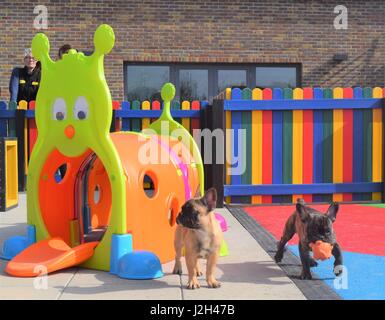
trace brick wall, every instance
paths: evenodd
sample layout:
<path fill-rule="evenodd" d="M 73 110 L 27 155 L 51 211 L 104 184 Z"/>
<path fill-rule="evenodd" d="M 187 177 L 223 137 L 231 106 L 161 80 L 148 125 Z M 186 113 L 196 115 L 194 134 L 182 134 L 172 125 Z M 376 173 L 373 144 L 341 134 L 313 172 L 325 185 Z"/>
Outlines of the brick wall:
<path fill-rule="evenodd" d="M 22 65 L 24 48 L 29 47 L 32 38 L 36 31 L 33 26 L 35 4 L 47 5 L 49 17 L 47 34 L 51 43 L 51 57 L 56 56 L 58 48 L 66 42 L 83 51 L 92 50 L 93 32 L 100 23 L 108 23 L 113 27 L 116 35 L 116 45 L 111 54 L 106 57 L 105 69 L 107 79 L 114 99 L 123 99 L 123 61 L 212 62 L 281 62 L 300 62 L 303 66 L 303 86 L 384 86 L 385 42 L 385 2 L 381 0 L 357 1 L 303 1 L 278 0 L 272 1 L 252 1 L 220 0 L 210 1 L 194 0 L 90 1 L 82 0 L 10 1 L 0 0 L 0 79 L 1 99 L 8 99 L 8 81 L 13 66 Z M 344 4 L 349 10 L 348 30 L 335 30 L 333 26 L 334 15 L 333 10 L 337 4 Z M 333 54 L 341 52 L 349 54 L 349 60 L 338 64 L 332 61 Z"/>

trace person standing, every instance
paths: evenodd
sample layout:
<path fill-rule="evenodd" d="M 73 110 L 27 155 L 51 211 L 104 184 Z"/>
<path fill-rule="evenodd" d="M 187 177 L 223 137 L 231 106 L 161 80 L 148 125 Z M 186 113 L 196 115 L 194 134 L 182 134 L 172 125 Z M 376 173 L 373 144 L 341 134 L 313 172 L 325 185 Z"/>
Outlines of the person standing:
<path fill-rule="evenodd" d="M 24 100 L 28 102 L 36 100 L 36 96 L 39 88 L 41 73 L 40 67 L 40 63 L 34 58 L 32 54 L 32 50 L 29 48 L 24 51 L 24 68 L 14 68 L 11 76 L 9 85 L 10 97 L 10 101 L 14 101 L 18 104 L 20 100 Z"/>

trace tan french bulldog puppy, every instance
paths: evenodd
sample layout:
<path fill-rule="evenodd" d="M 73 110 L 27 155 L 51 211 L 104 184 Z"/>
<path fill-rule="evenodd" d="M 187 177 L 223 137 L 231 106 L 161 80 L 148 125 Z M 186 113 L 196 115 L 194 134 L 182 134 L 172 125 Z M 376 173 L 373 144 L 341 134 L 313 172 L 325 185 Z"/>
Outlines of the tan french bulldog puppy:
<path fill-rule="evenodd" d="M 220 248 L 223 238 L 222 231 L 213 211 L 216 206 L 217 198 L 217 193 L 215 189 L 211 187 L 202 198 L 195 198 L 191 199 L 184 204 L 176 220 L 178 225 L 176 229 L 174 244 L 176 253 L 174 270 L 173 274 L 182 274 L 181 258 L 183 245 L 185 248 L 185 258 L 188 271 L 188 283 L 187 288 L 190 289 L 200 288 L 197 276 L 203 275 L 199 267 L 198 259 L 203 258 L 207 259 L 206 276 L 206 280 L 209 287 L 214 288 L 220 287 L 220 283 L 215 278 L 215 270 Z"/>

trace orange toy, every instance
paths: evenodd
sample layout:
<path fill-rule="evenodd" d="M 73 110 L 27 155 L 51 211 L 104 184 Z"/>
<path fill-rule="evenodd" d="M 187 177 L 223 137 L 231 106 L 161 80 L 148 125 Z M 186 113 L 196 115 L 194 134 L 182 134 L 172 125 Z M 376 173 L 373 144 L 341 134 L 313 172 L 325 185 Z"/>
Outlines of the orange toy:
<path fill-rule="evenodd" d="M 329 243 L 319 240 L 315 242 L 317 243 L 310 243 L 309 245 L 311 249 L 313 252 L 313 258 L 316 260 L 326 260 L 330 258 L 332 254 L 332 251 L 333 245 Z"/>
<path fill-rule="evenodd" d="M 136 279 L 146 279 L 162 276 L 161 263 L 171 261 L 174 257 L 173 241 L 177 215 L 184 203 L 196 194 L 204 194 L 204 175 L 202 159 L 197 145 L 190 133 L 171 117 L 171 102 L 175 95 L 175 87 L 170 83 L 165 83 L 160 93 L 164 102 L 161 116 L 147 127 L 146 132 L 110 132 L 112 117 L 111 96 L 104 74 L 103 63 L 104 55 L 110 52 L 116 42 L 113 30 L 109 25 L 100 25 L 94 33 L 95 50 L 90 57 L 71 49 L 61 60 L 54 62 L 49 56 L 49 40 L 43 33 L 36 34 L 32 42 L 32 51 L 42 65 L 42 77 L 36 101 L 35 115 L 38 134 L 29 162 L 27 185 L 27 236 L 13 236 L 4 242 L 1 256 L 11 260 L 5 271 L 14 276 L 36 276 L 35 267 L 43 265 L 48 273 L 80 264 L 88 268 L 108 271 L 123 278 Z"/>
<path fill-rule="evenodd" d="M 111 219 L 111 207 L 112 201 L 111 184 L 104 166 L 98 157 L 88 150 L 79 157 L 65 157 L 55 148 L 44 164 L 39 185 L 39 196 L 42 218 L 49 233 L 55 237 L 34 243 L 18 255 L 7 265 L 6 272 L 11 275 L 21 277 L 36 277 L 41 270 L 35 266 L 43 265 L 48 273 L 83 263 L 94 255 L 94 250 L 103 239 Z M 188 149 L 182 145 L 177 148 L 178 139 L 156 135 L 149 137 L 143 136 L 141 140 L 136 132 L 117 132 L 109 135 L 120 158 L 125 178 L 126 200 L 126 230 L 133 236 L 133 250 L 147 250 L 156 254 L 162 264 L 174 258 L 173 242 L 176 216 L 186 199 L 186 186 L 194 195 L 199 188 L 199 179 L 194 159 Z M 152 150 L 159 158 L 168 159 L 168 164 L 143 163 L 139 155 L 145 145 L 148 150 Z M 173 148 L 187 169 L 187 179 L 183 181 L 178 164 L 169 156 Z M 55 179 L 55 172 L 62 163 L 68 164 L 65 177 L 58 183 Z M 83 208 L 86 203 L 89 208 L 90 217 L 88 230 L 85 234 Z M 153 183 L 153 195 L 146 194 L 144 183 L 144 176 L 149 177 Z M 99 194 L 98 199 L 94 197 L 96 188 Z M 83 193 L 85 184 L 87 191 L 86 195 Z"/>
<path fill-rule="evenodd" d="M 32 245 L 18 255 L 10 262 L 8 264 L 5 270 L 10 275 L 21 277 L 34 277 L 39 275 L 42 273 L 49 273 L 75 265 L 79 264 L 90 258 L 94 253 L 94 248 L 97 246 L 98 242 L 91 242 L 85 243 L 74 248 L 69 247 L 61 238 L 53 238 L 38 242 Z"/>

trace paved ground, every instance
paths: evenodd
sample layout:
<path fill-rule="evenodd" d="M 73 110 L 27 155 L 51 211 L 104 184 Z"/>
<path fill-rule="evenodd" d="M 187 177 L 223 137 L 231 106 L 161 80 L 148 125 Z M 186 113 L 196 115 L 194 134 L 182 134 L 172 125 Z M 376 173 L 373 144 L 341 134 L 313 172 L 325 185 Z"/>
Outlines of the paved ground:
<path fill-rule="evenodd" d="M 129 280 L 121 279 L 106 272 L 95 271 L 78 268 L 72 268 L 49 275 L 47 289 L 34 289 L 36 284 L 41 287 L 42 282 L 38 279 L 8 277 L 3 271 L 7 262 L 0 259 L 0 299 L 124 299 L 147 300 L 191 300 L 278 299 L 305 299 L 303 294 L 253 238 L 226 209 L 217 209 L 224 216 L 228 224 L 228 230 L 224 235 L 230 251 L 230 256 L 220 258 L 217 270 L 217 276 L 223 286 L 219 289 L 209 289 L 202 277 L 201 282 L 202 288 L 198 290 L 189 290 L 185 288 L 187 281 L 186 272 L 181 276 L 171 274 L 173 262 L 163 265 L 164 277 L 156 280 Z M 0 213 L 0 245 L 10 236 L 24 233 L 26 225 L 26 200 L 24 194 L 20 194 L 19 207 L 5 213 Z"/>

